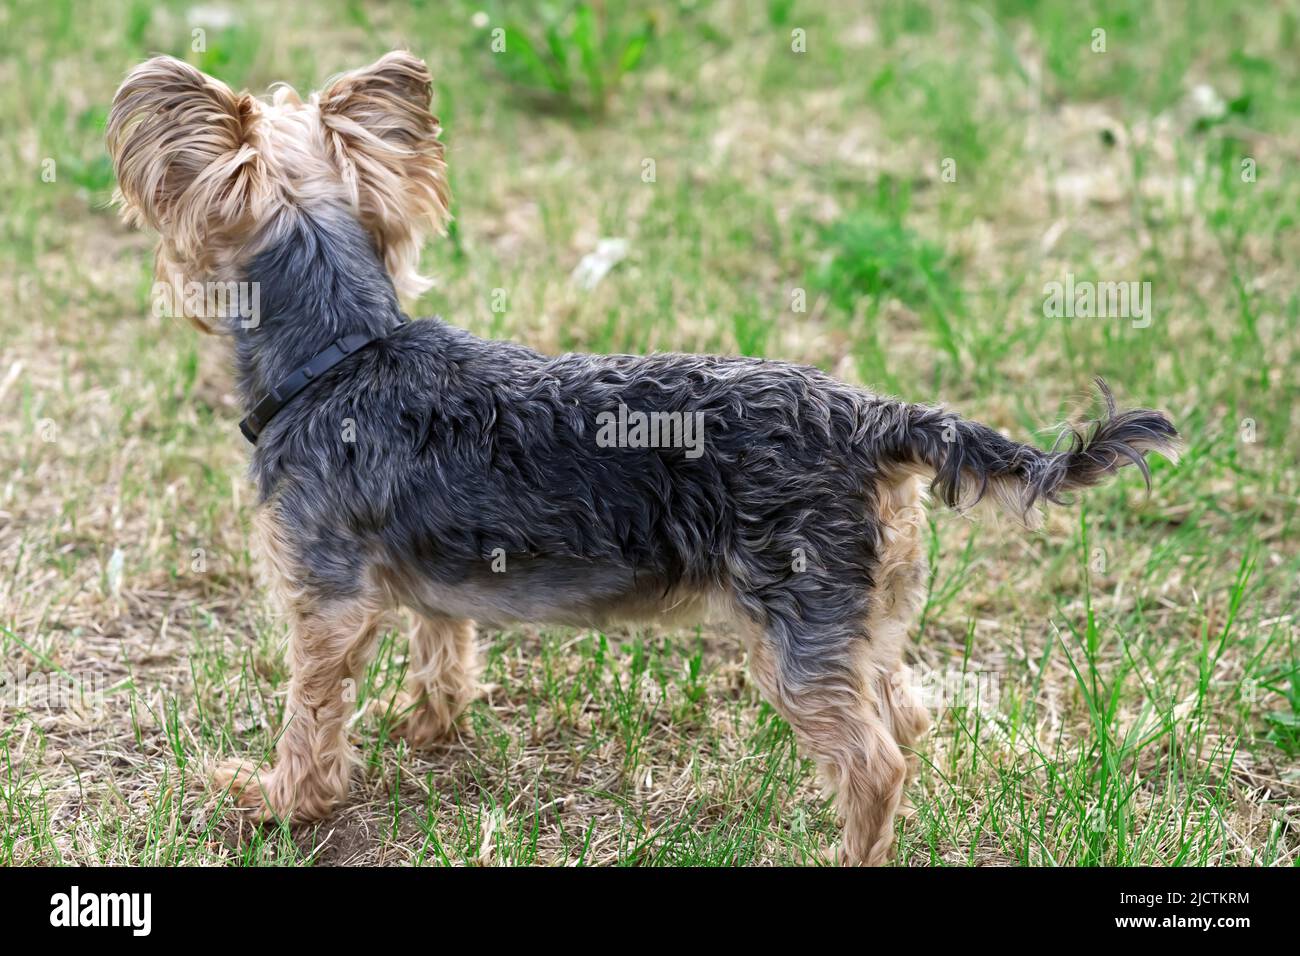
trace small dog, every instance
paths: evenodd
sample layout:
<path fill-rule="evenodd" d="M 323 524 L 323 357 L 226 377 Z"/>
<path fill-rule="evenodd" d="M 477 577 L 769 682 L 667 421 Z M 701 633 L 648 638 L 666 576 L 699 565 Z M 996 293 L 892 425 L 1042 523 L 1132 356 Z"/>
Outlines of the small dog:
<path fill-rule="evenodd" d="M 483 340 L 436 319 L 407 323 L 398 301 L 428 287 L 415 270 L 423 233 L 448 219 L 448 186 L 427 68 L 411 54 L 394 51 L 365 69 L 343 74 L 305 102 L 283 85 L 262 101 L 165 56 L 133 69 L 115 96 L 106 133 L 127 221 L 159 232 L 158 275 L 258 284 L 262 312 L 256 324 L 191 313 L 196 326 L 231 336 L 259 500 L 256 524 L 266 575 L 289 621 L 292 678 L 274 767 L 224 766 L 215 781 L 260 818 L 311 820 L 327 815 L 347 793 L 354 757 L 344 734 L 350 708 L 342 688 L 361 673 L 385 615 L 400 605 L 415 615 L 398 733 L 420 745 L 447 733 L 476 693 L 475 623 L 539 622 L 585 627 L 652 617 L 724 617 L 743 635 L 755 684 L 789 724 L 833 791 L 844 831 L 837 860 L 875 865 L 888 859 L 908 767 L 905 751 L 930 723 L 910 692 L 902 655 L 908 626 L 924 593 L 924 483 L 949 507 L 966 508 L 987 495 L 1029 525 L 1039 503 L 1099 482 L 1131 462 L 1149 479 L 1144 451 L 1174 457 L 1178 434 L 1165 414 L 1142 409 L 1118 414 L 1103 383 L 1109 413 L 1061 451 L 1044 452 L 941 410 L 875 395 L 808 368 L 775 361 L 669 354 L 647 356 L 543 355 L 520 345 Z M 683 448 L 681 422 L 700 422 L 699 443 Z"/>

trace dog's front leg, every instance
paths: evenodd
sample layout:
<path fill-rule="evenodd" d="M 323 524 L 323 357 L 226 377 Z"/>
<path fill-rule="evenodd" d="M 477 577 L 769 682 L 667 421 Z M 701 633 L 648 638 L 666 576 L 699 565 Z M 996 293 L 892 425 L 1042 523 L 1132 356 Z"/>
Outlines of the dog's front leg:
<path fill-rule="evenodd" d="M 283 727 L 277 743 L 275 766 L 259 768 L 251 758 L 219 767 L 213 783 L 223 792 L 228 792 L 239 806 L 253 811 L 257 819 L 313 820 L 326 816 L 346 794 L 356 755 L 346 739 L 346 723 L 355 706 L 355 688 L 377 635 L 379 614 L 374 602 L 361 598 L 312 602 L 299 595 L 289 610 L 291 675 Z"/>

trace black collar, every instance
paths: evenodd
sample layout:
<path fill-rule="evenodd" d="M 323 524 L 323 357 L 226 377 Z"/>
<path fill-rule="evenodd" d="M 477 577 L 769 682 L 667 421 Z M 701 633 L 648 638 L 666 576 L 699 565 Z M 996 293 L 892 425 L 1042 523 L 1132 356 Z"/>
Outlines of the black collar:
<path fill-rule="evenodd" d="M 255 446 L 260 433 L 278 411 L 311 383 L 350 355 L 385 337 L 389 333 L 385 332 L 372 336 L 357 334 L 340 337 L 276 384 L 269 393 L 256 402 L 251 411 L 240 423 L 240 429 L 246 439 Z M 399 320 L 399 326 L 405 323 L 405 318 Z"/>

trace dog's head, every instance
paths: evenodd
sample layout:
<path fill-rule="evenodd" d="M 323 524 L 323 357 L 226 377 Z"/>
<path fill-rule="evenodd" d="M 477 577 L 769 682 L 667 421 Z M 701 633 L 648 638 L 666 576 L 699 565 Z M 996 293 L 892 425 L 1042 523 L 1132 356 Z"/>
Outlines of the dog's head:
<path fill-rule="evenodd" d="M 152 226 L 161 236 L 156 266 L 159 279 L 170 281 L 174 274 L 195 281 L 234 279 L 251 255 L 277 240 L 300 214 L 329 206 L 347 210 L 370 234 L 400 296 L 416 296 L 430 284 L 417 273 L 420 244 L 428 229 L 441 230 L 448 217 L 449 195 L 438 120 L 431 113 L 431 81 L 426 65 L 410 53 L 396 50 L 365 68 L 341 75 L 304 102 L 289 86 L 276 86 L 267 101 L 233 91 L 222 82 L 173 57 L 155 57 L 132 70 L 115 95 L 108 122 L 107 142 L 118 180 L 117 199 L 129 224 Z M 202 330 L 213 330 L 201 317 L 190 316 Z"/>

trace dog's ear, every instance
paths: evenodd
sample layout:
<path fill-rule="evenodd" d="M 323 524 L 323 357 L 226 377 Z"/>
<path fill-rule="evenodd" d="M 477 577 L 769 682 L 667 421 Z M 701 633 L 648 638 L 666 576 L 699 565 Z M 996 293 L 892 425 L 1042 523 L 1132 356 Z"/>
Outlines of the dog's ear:
<path fill-rule="evenodd" d="M 235 94 L 227 85 L 174 58 L 162 55 L 133 68 L 115 95 L 107 126 L 107 143 L 118 180 L 117 196 L 128 222 L 148 225 L 158 230 L 182 258 L 198 258 L 213 227 L 237 228 L 257 218 L 270 186 L 258 153 L 248 142 L 248 132 L 257 119 L 259 106 L 250 94 Z"/>
<path fill-rule="evenodd" d="M 416 273 L 421 240 L 430 228 L 441 232 L 448 218 L 449 193 L 438 119 L 431 114 L 431 77 L 424 62 L 409 52 L 395 50 L 372 65 L 335 78 L 318 97 L 327 155 L 338 171 L 358 218 L 373 236 L 400 295 L 415 296 L 431 285 Z"/>

